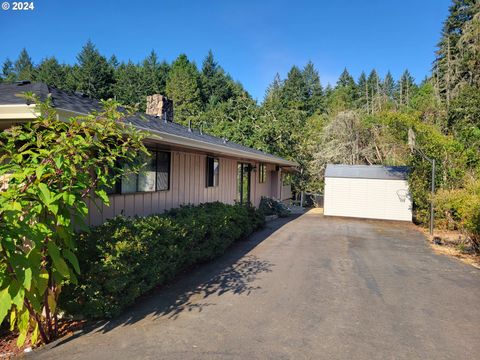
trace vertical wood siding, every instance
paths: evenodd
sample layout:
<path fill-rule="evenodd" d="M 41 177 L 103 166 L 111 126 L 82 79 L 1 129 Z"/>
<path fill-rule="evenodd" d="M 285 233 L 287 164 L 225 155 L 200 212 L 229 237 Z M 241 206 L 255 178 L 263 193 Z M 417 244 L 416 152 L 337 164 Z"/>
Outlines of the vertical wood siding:
<path fill-rule="evenodd" d="M 220 164 L 219 183 L 217 187 L 206 187 L 206 155 L 175 151 L 171 151 L 170 190 L 166 191 L 136 193 L 132 194 L 116 194 L 110 196 L 110 207 L 99 203 L 95 205 L 92 201 L 89 205 L 89 225 L 99 225 L 107 219 L 122 214 L 126 216 L 143 216 L 162 213 L 166 210 L 183 205 L 218 201 L 232 205 L 236 199 L 237 183 L 237 160 L 228 158 L 219 158 Z M 258 207 L 262 196 L 272 196 L 272 188 L 273 188 L 271 172 L 275 170 L 275 165 L 267 164 L 267 178 L 265 183 L 259 183 L 259 163 L 250 163 L 256 167 L 257 171 L 251 173 L 251 202 Z"/>

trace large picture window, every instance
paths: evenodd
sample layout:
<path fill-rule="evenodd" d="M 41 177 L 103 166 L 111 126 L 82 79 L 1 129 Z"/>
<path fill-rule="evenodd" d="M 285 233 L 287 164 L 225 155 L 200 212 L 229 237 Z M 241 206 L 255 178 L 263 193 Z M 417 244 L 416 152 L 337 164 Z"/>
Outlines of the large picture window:
<path fill-rule="evenodd" d="M 265 183 L 266 181 L 267 172 L 266 168 L 266 164 L 264 163 L 260 163 L 259 166 L 259 183 Z"/>
<path fill-rule="evenodd" d="M 142 160 L 145 165 L 138 174 L 129 174 L 123 177 L 121 181 L 121 193 L 150 192 L 166 190 L 169 190 L 170 182 L 170 152 L 156 151 L 149 150 L 151 156 L 145 156 Z"/>
<path fill-rule="evenodd" d="M 219 185 L 219 158 L 207 157 L 207 159 L 206 166 L 207 164 L 206 173 L 206 186 L 209 187 L 215 187 Z"/>

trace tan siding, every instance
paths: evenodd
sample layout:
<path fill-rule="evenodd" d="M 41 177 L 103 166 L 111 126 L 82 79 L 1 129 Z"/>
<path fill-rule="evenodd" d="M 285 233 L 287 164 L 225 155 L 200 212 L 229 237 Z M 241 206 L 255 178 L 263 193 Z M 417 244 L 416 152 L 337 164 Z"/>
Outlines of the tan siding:
<path fill-rule="evenodd" d="M 226 203 L 233 204 L 236 197 L 237 160 L 228 158 L 220 158 L 220 174 L 218 187 L 206 188 L 206 155 L 176 151 L 172 151 L 171 158 L 170 190 L 150 193 L 120 194 L 112 195 L 110 199 L 111 203 L 109 207 L 103 205 L 101 211 L 97 210 L 94 205 L 90 204 L 89 224 L 97 225 L 109 218 L 122 214 L 126 216 L 157 214 L 162 213 L 167 209 L 177 207 L 182 204 L 198 204 L 206 202 L 220 201 Z M 252 173 L 251 183 L 252 201 L 257 207 L 262 196 L 270 196 L 272 186 L 270 172 L 275 169 L 274 165 L 267 165 L 267 181 L 263 184 L 258 183 L 258 171 L 259 165 L 257 162 L 257 171 Z"/>

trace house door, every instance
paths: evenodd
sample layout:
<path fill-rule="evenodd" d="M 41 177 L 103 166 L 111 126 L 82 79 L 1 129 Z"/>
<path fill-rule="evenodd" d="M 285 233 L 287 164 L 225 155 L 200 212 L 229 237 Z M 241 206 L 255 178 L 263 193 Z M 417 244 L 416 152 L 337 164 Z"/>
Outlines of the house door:
<path fill-rule="evenodd" d="M 250 202 L 250 188 L 251 168 L 250 164 L 244 163 L 238 163 L 237 168 L 237 200 L 242 204 L 246 204 Z"/>

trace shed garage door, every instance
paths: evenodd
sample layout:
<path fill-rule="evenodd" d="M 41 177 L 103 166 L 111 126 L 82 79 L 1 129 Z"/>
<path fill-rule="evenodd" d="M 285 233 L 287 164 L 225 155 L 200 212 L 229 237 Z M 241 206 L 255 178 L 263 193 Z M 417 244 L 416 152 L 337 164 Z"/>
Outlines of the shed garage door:
<path fill-rule="evenodd" d="M 338 216 L 407 221 L 412 221 L 412 208 L 407 179 L 408 167 L 393 167 L 358 165 L 353 166 L 345 165 L 328 165 L 325 173 L 324 214 L 328 216 Z"/>

